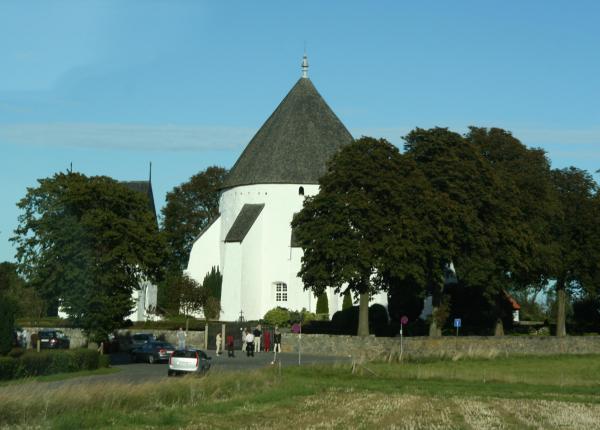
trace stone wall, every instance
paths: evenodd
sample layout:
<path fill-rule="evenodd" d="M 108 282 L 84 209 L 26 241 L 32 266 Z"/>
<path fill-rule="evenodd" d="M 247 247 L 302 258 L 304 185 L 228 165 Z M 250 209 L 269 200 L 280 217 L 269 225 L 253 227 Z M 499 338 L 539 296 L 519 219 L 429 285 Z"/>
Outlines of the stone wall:
<path fill-rule="evenodd" d="M 448 336 L 439 338 L 421 337 L 404 337 L 402 347 L 402 356 L 408 358 L 447 357 L 491 357 L 507 355 L 594 354 L 600 354 L 600 336 L 570 336 L 559 338 L 548 336 L 523 336 L 479 337 L 475 336 L 457 337 Z M 379 338 L 372 336 L 362 338 L 354 336 L 303 334 L 300 340 L 297 334 L 282 333 L 282 351 L 298 353 L 299 343 L 303 354 L 342 356 L 370 359 L 396 359 L 400 354 L 400 338 Z M 119 330 L 117 334 L 120 342 L 123 346 L 127 345 L 128 340 L 134 333 L 152 333 L 159 339 L 177 345 L 176 330 Z M 86 346 L 87 340 L 80 329 L 60 328 L 71 340 L 71 348 Z M 204 331 L 189 331 L 186 344 L 193 347 L 204 348 Z M 27 327 L 30 333 L 43 329 Z M 209 348 L 213 349 L 215 345 L 211 344 Z"/>
<path fill-rule="evenodd" d="M 402 344 L 402 357 L 418 358 L 433 357 L 492 357 L 506 355 L 596 354 L 600 354 L 600 336 L 583 336 L 558 338 L 547 336 L 519 336 L 485 337 L 470 336 L 466 337 L 448 337 L 439 338 L 421 337 L 404 337 Z M 316 354 L 361 357 L 368 359 L 396 359 L 400 353 L 400 338 L 378 338 L 371 336 L 364 338 L 353 336 L 309 335 L 303 334 L 300 341 L 296 334 L 284 333 L 282 339 L 282 350 L 286 352 L 297 352 L 300 343 L 302 352 L 308 354 Z"/>

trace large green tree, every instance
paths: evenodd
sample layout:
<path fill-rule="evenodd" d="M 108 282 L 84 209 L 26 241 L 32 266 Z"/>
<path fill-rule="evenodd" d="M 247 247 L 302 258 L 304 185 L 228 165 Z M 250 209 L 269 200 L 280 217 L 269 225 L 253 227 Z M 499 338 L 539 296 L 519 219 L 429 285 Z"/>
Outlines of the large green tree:
<path fill-rule="evenodd" d="M 450 261 L 454 264 L 459 279 L 477 290 L 476 294 L 483 294 L 492 300 L 499 296 L 502 284 L 498 280 L 506 275 L 506 264 L 498 261 L 498 248 L 513 251 L 513 247 L 520 246 L 513 241 L 520 236 L 512 232 L 515 208 L 502 199 L 505 195 L 501 178 L 494 170 L 493 166 L 471 140 L 444 128 L 435 128 L 427 130 L 416 128 L 405 137 L 405 152 L 415 161 L 435 192 L 444 216 L 439 219 L 440 227 L 445 233 L 446 255 L 440 254 L 438 246 L 424 248 L 427 259 L 427 288 L 433 299 L 433 314 L 430 326 L 430 335 L 440 335 L 443 319 L 439 316 L 446 316 L 447 303 L 443 303 L 444 271 Z"/>
<path fill-rule="evenodd" d="M 511 320 L 510 312 L 507 312 L 505 291 L 525 291 L 533 287 L 545 284 L 548 280 L 557 257 L 551 238 L 550 230 L 557 208 L 557 201 L 552 182 L 550 164 L 543 150 L 536 148 L 528 148 L 524 145 L 509 132 L 498 128 L 483 128 L 471 127 L 465 138 L 477 148 L 492 167 L 495 175 L 498 179 L 498 187 L 493 191 L 500 193 L 500 198 L 496 200 L 503 216 L 492 218 L 495 225 L 491 226 L 501 234 L 496 235 L 494 246 L 490 248 L 490 263 L 496 267 L 490 273 L 490 278 L 483 290 L 484 296 L 495 311 L 496 334 L 503 334 L 502 320 Z"/>
<path fill-rule="evenodd" d="M 381 291 L 387 291 L 392 278 L 413 278 L 422 282 L 424 262 L 422 249 L 428 237 L 437 240 L 431 229 L 423 228 L 423 216 L 438 213 L 438 209 L 431 202 L 426 182 L 411 160 L 401 155 L 398 149 L 385 140 L 364 137 L 343 148 L 329 163 L 327 172 L 319 181 L 320 193 L 305 200 L 304 207 L 294 218 L 292 224 L 299 242 L 304 251 L 300 273 L 306 289 L 311 289 L 316 296 L 320 295 L 330 286 L 339 294 L 350 293 L 359 297 L 359 313 L 358 336 L 369 335 L 368 306 L 371 296 Z"/>
<path fill-rule="evenodd" d="M 217 166 L 213 166 L 193 176 L 186 182 L 176 187 L 166 195 L 166 204 L 161 211 L 163 216 L 162 227 L 169 249 L 170 270 L 180 272 L 186 268 L 193 242 L 200 232 L 210 224 L 219 214 L 219 190 L 227 173 L 226 169 Z"/>
<path fill-rule="evenodd" d="M 19 268 L 29 283 L 47 299 L 58 298 L 61 306 L 73 321 L 94 338 L 100 338 L 120 326 L 133 307 L 132 293 L 145 280 L 157 281 L 161 275 L 161 265 L 164 255 L 164 244 L 161 240 L 154 215 L 149 209 L 147 197 L 107 177 L 89 177 L 76 173 L 59 173 L 50 178 L 40 179 L 37 187 L 28 189 L 26 195 L 17 205 L 22 211 L 13 239 L 16 244 Z"/>
<path fill-rule="evenodd" d="M 553 170 L 552 175 L 553 181 L 560 205 L 552 227 L 552 237 L 559 257 L 555 261 L 553 273 L 555 281 L 557 308 L 557 323 L 556 336 L 566 336 L 566 303 L 568 294 L 573 292 L 586 293 L 592 296 L 598 294 L 598 286 L 600 282 L 600 199 L 598 195 L 598 186 L 589 173 L 573 167 Z"/>

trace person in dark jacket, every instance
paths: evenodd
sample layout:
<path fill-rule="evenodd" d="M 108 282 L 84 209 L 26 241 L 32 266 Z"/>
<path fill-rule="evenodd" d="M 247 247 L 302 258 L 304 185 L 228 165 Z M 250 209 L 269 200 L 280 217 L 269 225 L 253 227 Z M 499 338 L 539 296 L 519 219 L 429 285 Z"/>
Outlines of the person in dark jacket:
<path fill-rule="evenodd" d="M 261 337 L 262 333 L 260 324 L 258 324 L 255 328 L 253 332 L 254 338 L 254 351 L 259 352 L 261 351 Z"/>

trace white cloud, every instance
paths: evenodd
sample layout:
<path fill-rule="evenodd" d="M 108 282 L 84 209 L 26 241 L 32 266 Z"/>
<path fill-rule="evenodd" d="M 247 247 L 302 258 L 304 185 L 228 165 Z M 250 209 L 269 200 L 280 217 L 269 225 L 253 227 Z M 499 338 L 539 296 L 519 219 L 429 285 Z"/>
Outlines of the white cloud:
<path fill-rule="evenodd" d="M 0 144 L 33 145 L 38 146 L 55 147 L 99 148 L 122 149 L 168 150 L 223 150 L 240 148 L 247 144 L 252 136 L 253 130 L 239 127 L 209 126 L 153 125 L 63 123 L 39 124 L 0 124 Z"/>

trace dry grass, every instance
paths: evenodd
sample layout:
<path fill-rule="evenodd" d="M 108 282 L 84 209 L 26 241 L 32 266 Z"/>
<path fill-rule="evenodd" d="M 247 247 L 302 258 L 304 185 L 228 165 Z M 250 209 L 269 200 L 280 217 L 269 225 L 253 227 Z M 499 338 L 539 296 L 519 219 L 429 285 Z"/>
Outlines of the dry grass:
<path fill-rule="evenodd" d="M 213 373 L 205 378 L 180 378 L 138 385 L 111 383 L 68 385 L 53 389 L 41 384 L 0 387 L 0 428 L 145 428 L 229 429 L 234 428 L 320 429 L 377 428 L 402 429 L 600 429 L 600 394 L 597 389 L 599 373 L 589 364 L 600 360 L 596 357 L 572 359 L 557 357 L 541 361 L 520 359 L 480 361 L 416 363 L 410 365 L 370 364 L 375 374 L 346 367 L 286 368 L 281 375 L 272 369 L 246 373 Z M 531 378 L 537 377 L 536 383 L 529 385 L 516 382 L 473 382 L 470 376 L 479 372 L 483 364 L 496 371 L 508 372 L 507 380 L 518 379 L 519 374 L 529 372 L 532 367 L 539 369 Z M 549 385 L 547 375 L 554 374 L 556 365 L 572 378 L 573 384 Z M 576 376 L 586 367 L 588 371 L 587 383 Z M 418 380 L 412 374 L 417 368 L 424 374 Z M 439 380 L 442 370 L 452 375 Z"/>

